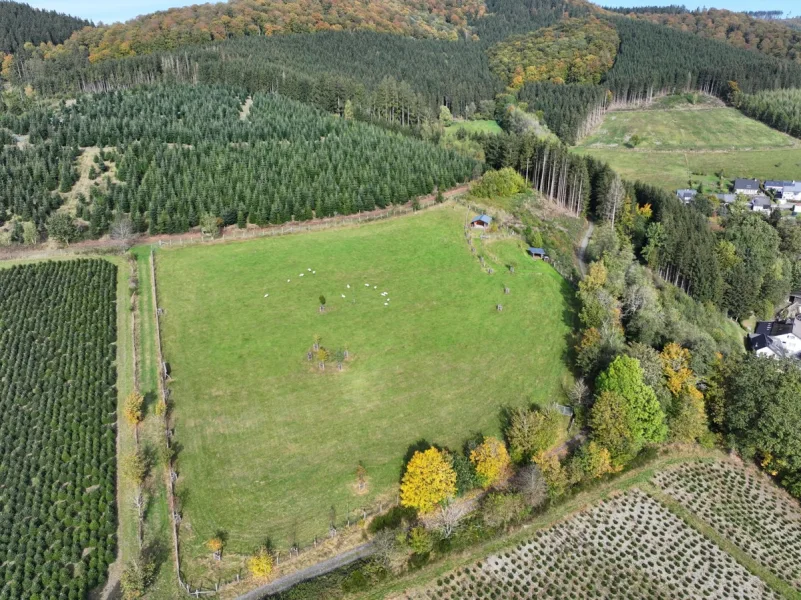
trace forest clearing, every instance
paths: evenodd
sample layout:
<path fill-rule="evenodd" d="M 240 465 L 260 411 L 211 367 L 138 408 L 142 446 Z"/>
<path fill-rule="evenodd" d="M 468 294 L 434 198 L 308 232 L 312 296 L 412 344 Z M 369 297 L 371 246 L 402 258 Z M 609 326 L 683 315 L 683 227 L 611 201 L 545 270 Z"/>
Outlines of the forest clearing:
<path fill-rule="evenodd" d="M 687 103 L 670 101 L 684 96 L 671 96 L 654 102 L 671 108 L 643 108 L 638 110 L 608 111 L 598 128 L 575 147 L 576 152 L 607 162 L 623 177 L 662 187 L 670 191 L 702 183 L 713 191 L 721 180 L 724 184 L 737 177 L 794 180 L 801 171 L 801 151 L 797 140 L 746 116 L 734 109 L 717 107 L 687 108 Z"/>

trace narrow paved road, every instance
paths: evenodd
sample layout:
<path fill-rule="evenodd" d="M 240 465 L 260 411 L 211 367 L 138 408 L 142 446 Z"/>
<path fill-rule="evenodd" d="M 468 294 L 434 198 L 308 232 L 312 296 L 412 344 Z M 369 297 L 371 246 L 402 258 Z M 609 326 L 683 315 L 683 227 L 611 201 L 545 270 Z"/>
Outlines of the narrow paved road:
<path fill-rule="evenodd" d="M 579 251 L 580 268 L 582 276 L 586 276 L 587 267 L 586 258 L 586 249 L 594 229 L 594 224 L 591 222 L 589 222 L 587 230 L 580 244 Z"/>
<path fill-rule="evenodd" d="M 372 543 L 367 543 L 307 568 L 287 575 L 240 596 L 236 600 L 261 600 L 275 594 L 283 592 L 300 583 L 320 576 L 368 557 L 373 554 L 374 550 Z"/>

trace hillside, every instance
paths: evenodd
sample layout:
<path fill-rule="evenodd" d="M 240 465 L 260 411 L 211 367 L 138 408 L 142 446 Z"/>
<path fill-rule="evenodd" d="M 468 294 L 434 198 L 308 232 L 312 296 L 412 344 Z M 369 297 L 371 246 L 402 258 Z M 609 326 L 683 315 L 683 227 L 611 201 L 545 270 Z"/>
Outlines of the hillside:
<path fill-rule="evenodd" d="M 754 18 L 744 13 L 732 12 L 727 10 L 713 9 L 685 12 L 652 12 L 628 11 L 623 8 L 619 11 L 633 18 L 645 20 L 711 39 L 724 40 L 730 45 L 775 57 L 782 58 L 801 63 L 801 32 L 779 20 L 766 20 Z"/>
<path fill-rule="evenodd" d="M 319 0 L 295 0 L 288 2 L 266 2 L 255 0 L 231 0 L 230 2 L 201 4 L 158 12 L 123 23 L 76 32 L 68 42 L 86 49 L 91 62 L 136 55 L 235 37 L 333 30 L 371 30 L 423 38 L 456 39 L 469 33 L 468 21 L 483 14 L 484 5 L 480 0 L 462 0 L 455 2 L 432 0 L 423 4 L 404 0 L 388 0 L 376 3 L 365 0 L 347 0 L 336 4 Z"/>
<path fill-rule="evenodd" d="M 41 43 L 47 43 L 60 44 L 72 35 L 76 31 L 86 26 L 91 26 L 91 22 L 54 11 L 49 11 L 33 8 L 27 4 L 2 0 L 0 4 L 0 53 L 16 53 L 27 41 L 37 45 Z"/>

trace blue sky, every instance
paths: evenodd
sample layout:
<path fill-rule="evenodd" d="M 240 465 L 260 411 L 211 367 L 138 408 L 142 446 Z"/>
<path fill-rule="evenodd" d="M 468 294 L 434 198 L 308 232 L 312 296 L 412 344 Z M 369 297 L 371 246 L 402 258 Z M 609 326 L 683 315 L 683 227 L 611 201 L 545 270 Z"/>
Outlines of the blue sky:
<path fill-rule="evenodd" d="M 205 1 L 183 2 L 176 0 L 28 0 L 29 4 L 36 7 L 56 10 L 94 21 L 108 23 L 127 20 L 139 15 L 176 6 L 182 6 Z M 787 13 L 791 12 L 795 15 L 801 15 L 801 7 L 796 0 L 769 0 L 763 3 L 752 0 L 715 0 L 709 3 L 697 3 L 693 0 L 682 2 L 678 0 L 601 0 L 600 4 L 611 6 L 627 6 L 658 5 L 675 3 L 684 4 L 689 8 L 697 8 L 701 6 L 723 8 L 739 11 L 759 9 L 764 10 L 782 10 Z"/>

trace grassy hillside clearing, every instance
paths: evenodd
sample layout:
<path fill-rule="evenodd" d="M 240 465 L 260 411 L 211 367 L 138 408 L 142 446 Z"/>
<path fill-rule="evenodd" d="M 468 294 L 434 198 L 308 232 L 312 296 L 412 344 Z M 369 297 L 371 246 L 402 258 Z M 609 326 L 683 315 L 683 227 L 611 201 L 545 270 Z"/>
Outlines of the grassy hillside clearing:
<path fill-rule="evenodd" d="M 499 264 L 490 276 L 468 249 L 462 230 L 467 215 L 462 207 L 447 204 L 442 207 L 361 228 L 226 245 L 200 246 L 159 252 L 157 263 L 166 360 L 171 364 L 176 434 L 180 446 L 178 492 L 183 501 L 182 545 L 188 559 L 206 559 L 203 543 L 218 531 L 226 534 L 231 561 L 269 539 L 277 549 L 325 536 L 332 519 L 338 523 L 381 498 L 393 501 L 403 457 L 409 447 L 421 438 L 457 448 L 471 432 L 498 433 L 498 414 L 501 406 L 559 401 L 570 378 L 564 364 L 572 322 L 571 289 L 547 264 L 527 260 L 517 240 L 499 242 L 498 254 L 520 257 L 516 273 L 510 277 Z M 330 351 L 347 346 L 350 356 L 340 373 L 334 361 L 322 372 L 306 358 L 316 333 Z M 356 494 L 356 467 L 361 460 L 368 471 L 368 487 L 363 495 Z M 326 295 L 326 313 L 319 313 L 319 295 Z M 511 295 L 503 295 L 503 284 L 510 286 Z"/>
<path fill-rule="evenodd" d="M 578 151 L 609 163 L 622 177 L 633 181 L 638 180 L 671 190 L 687 187 L 690 181 L 694 187 L 700 182 L 711 191 L 718 191 L 718 172 L 723 174 L 723 185 L 737 177 L 750 177 L 764 179 L 798 179 L 801 174 L 801 149 L 793 148 L 765 150 L 710 152 L 651 152 L 620 149 L 595 149 L 579 148 Z"/>
<path fill-rule="evenodd" d="M 635 147 L 640 151 L 651 150 L 722 150 L 791 147 L 797 145 L 794 139 L 744 115 L 734 108 L 709 108 L 693 110 L 642 110 L 612 111 L 607 114 L 600 128 L 581 142 L 580 148 L 628 148 L 632 143 L 632 136 L 637 135 L 643 140 Z"/>
<path fill-rule="evenodd" d="M 801 149 L 797 140 L 746 117 L 734 109 L 717 107 L 711 108 L 689 108 L 683 96 L 663 98 L 656 102 L 663 106 L 679 106 L 683 108 L 612 111 L 607 114 L 601 127 L 575 147 L 576 151 L 607 162 L 627 180 L 638 180 L 672 190 L 702 183 L 709 192 L 725 191 L 729 181 L 737 177 L 752 177 L 764 179 L 797 179 L 801 170 Z"/>

